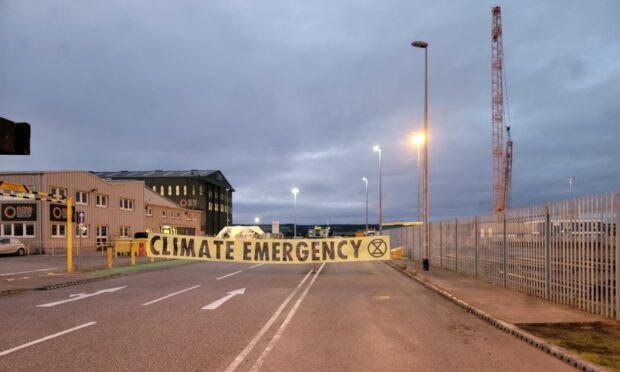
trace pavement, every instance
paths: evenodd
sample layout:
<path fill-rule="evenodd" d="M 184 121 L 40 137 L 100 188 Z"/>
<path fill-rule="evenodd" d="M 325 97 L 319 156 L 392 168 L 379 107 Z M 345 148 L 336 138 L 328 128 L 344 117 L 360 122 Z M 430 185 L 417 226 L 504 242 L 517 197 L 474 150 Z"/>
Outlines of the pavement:
<path fill-rule="evenodd" d="M 45 370 L 83 371 L 137 370 L 170 371 L 279 371 L 302 370 L 340 371 L 410 370 L 431 371 L 556 371 L 573 370 L 570 366 L 473 316 L 444 298 L 381 262 L 324 264 L 313 274 L 309 265 L 248 265 L 237 263 L 196 262 L 100 280 L 76 286 L 43 291 L 27 291 L 0 297 L 0 370 L 22 371 Z"/>
<path fill-rule="evenodd" d="M 418 278 L 445 291 L 478 309 L 496 318 L 512 324 L 531 323 L 562 323 L 608 321 L 609 319 L 595 315 L 573 308 L 509 289 L 471 277 L 434 267 L 431 267 L 429 271 L 423 271 L 421 263 L 407 259 L 391 261 L 395 265 L 399 266 L 405 265 L 408 270 Z"/>

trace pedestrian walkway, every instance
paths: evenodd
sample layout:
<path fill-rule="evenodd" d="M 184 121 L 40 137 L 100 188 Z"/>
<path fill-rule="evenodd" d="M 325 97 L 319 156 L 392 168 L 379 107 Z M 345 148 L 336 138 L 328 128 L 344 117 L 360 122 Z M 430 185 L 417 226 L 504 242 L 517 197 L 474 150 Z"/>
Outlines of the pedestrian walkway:
<path fill-rule="evenodd" d="M 395 265 L 400 266 L 407 265 L 404 270 L 422 280 L 451 294 L 472 306 L 496 318 L 513 324 L 526 323 L 553 323 L 606 321 L 607 319 L 556 303 L 491 284 L 478 279 L 433 267 L 428 271 L 423 271 L 421 263 L 406 259 L 390 261 Z"/>

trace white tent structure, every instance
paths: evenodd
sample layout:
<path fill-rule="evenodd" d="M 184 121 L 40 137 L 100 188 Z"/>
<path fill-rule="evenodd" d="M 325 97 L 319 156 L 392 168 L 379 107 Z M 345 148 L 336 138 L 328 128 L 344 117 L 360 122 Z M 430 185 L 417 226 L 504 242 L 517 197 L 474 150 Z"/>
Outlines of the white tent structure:
<path fill-rule="evenodd" d="M 227 238 L 242 239 L 263 238 L 265 234 L 261 228 L 257 226 L 226 226 L 217 234 L 217 238 L 221 238 L 222 239 Z"/>

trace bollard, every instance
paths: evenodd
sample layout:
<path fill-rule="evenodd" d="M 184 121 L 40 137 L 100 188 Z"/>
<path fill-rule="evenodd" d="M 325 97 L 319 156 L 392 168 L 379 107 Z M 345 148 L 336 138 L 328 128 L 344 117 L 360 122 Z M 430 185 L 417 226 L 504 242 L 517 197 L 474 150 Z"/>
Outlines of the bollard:
<path fill-rule="evenodd" d="M 110 246 L 108 246 L 107 249 L 107 263 L 108 269 L 112 269 L 113 258 L 113 254 L 112 250 Z"/>
<path fill-rule="evenodd" d="M 135 244 L 132 242 L 130 245 L 131 267 L 136 265 L 136 253 L 137 253 L 135 249 Z"/>

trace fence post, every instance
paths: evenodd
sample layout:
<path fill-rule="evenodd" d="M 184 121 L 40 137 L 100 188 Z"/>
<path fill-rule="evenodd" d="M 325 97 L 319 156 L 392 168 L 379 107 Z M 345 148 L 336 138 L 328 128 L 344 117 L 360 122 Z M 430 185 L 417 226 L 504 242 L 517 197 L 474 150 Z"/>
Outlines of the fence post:
<path fill-rule="evenodd" d="M 620 192 L 616 194 L 617 199 L 616 212 L 616 223 L 615 232 L 616 236 L 615 253 L 615 270 L 616 296 L 615 315 L 617 320 L 620 320 L 620 233 L 619 229 L 620 225 Z"/>
<path fill-rule="evenodd" d="M 506 255 L 507 249 L 507 244 L 506 223 L 506 211 L 502 212 L 503 222 L 503 266 L 504 276 L 503 280 L 504 284 L 504 287 L 507 287 L 507 253 Z"/>
<path fill-rule="evenodd" d="M 551 291 L 551 285 L 550 281 L 551 277 L 551 265 L 550 263 L 551 259 L 550 255 L 551 243 L 551 232 L 550 219 L 549 206 L 547 203 L 545 206 L 545 299 L 550 299 Z"/>
<path fill-rule="evenodd" d="M 444 269 L 443 268 L 443 238 L 442 225 L 442 221 L 439 222 L 440 232 L 439 242 L 440 248 L 440 268 Z"/>
<path fill-rule="evenodd" d="M 475 245 L 475 277 L 478 278 L 478 241 L 479 227 L 479 223 L 478 216 L 476 216 L 474 221 L 474 225 Z"/>
<path fill-rule="evenodd" d="M 458 219 L 455 219 L 455 272 L 458 273 Z"/>

